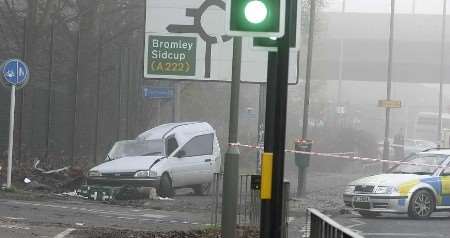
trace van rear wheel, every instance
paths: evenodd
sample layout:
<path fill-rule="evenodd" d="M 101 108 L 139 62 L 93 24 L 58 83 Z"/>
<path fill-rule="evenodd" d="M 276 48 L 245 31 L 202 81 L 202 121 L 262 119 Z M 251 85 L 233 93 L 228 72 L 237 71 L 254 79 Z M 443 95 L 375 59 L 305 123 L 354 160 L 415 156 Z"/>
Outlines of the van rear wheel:
<path fill-rule="evenodd" d="M 173 197 L 175 193 L 174 194 L 174 190 L 172 186 L 172 182 L 168 174 L 166 173 L 165 172 L 161 178 L 158 195 L 161 197 Z"/>

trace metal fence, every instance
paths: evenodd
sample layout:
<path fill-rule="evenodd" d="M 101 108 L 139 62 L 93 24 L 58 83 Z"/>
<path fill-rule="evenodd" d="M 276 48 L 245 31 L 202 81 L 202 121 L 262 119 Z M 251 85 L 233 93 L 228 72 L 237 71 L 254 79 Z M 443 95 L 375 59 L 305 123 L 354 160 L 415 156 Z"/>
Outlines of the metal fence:
<path fill-rule="evenodd" d="M 308 214 L 309 220 L 307 225 L 309 232 L 303 237 L 316 238 L 362 238 L 364 237 L 343 226 L 339 224 L 327 216 L 319 212 L 317 209 L 308 209 Z"/>
<path fill-rule="evenodd" d="M 238 225 L 245 226 L 259 226 L 260 210 L 260 195 L 259 190 L 253 190 L 251 187 L 251 182 L 252 174 L 241 174 L 239 180 L 239 191 L 237 215 L 237 221 Z M 212 187 L 212 201 L 211 224 L 215 226 L 220 225 L 221 221 L 221 213 L 222 193 L 223 173 L 216 173 L 214 175 Z"/>

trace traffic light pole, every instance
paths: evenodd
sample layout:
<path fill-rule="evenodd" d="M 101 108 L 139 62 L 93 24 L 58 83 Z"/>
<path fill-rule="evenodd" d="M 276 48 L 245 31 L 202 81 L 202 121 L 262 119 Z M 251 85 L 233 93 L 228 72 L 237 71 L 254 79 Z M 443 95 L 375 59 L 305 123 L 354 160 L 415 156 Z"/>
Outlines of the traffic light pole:
<path fill-rule="evenodd" d="M 267 81 L 266 94 L 266 111 L 265 118 L 264 141 L 264 155 L 268 155 L 273 154 L 274 134 L 274 130 L 273 123 L 274 125 L 275 107 L 275 102 L 277 83 L 277 73 L 278 61 L 277 52 L 269 52 L 268 55 Z M 260 234 L 261 238 L 266 238 L 270 237 L 271 225 L 271 200 L 268 198 L 263 198 L 261 201 L 261 213 L 260 230 Z M 268 176 L 264 170 L 266 165 L 263 164 L 262 172 L 262 176 Z M 262 163 L 265 163 L 263 158 Z M 266 189 L 262 187 L 261 190 Z"/>
<path fill-rule="evenodd" d="M 289 41 L 290 37 L 289 30 L 291 14 L 285 13 L 285 33 L 283 37 L 278 39 L 278 51 L 277 56 L 273 56 L 273 53 L 269 53 L 269 64 L 276 57 L 278 61 L 274 64 L 278 65 L 276 71 L 277 77 L 268 78 L 265 141 L 264 155 L 263 155 L 261 194 L 262 203 L 261 214 L 261 238 L 278 238 L 283 237 L 284 226 L 283 221 L 283 199 L 284 195 L 283 191 L 284 173 L 284 157 L 286 133 L 287 92 L 288 86 L 289 58 Z M 286 5 L 287 13 L 291 6 L 291 0 L 287 0 Z M 266 180 L 271 177 L 271 183 Z M 268 73 L 273 69 L 268 68 Z M 268 165 L 272 165 L 270 169 Z"/>
<path fill-rule="evenodd" d="M 223 189 L 222 212 L 222 233 L 224 238 L 236 238 L 236 229 L 238 189 L 239 167 L 239 157 L 240 155 L 238 147 L 229 145 L 225 155 L 224 168 Z M 241 59 L 242 41 L 241 37 L 234 37 L 233 42 L 233 52 L 232 75 L 230 109 L 229 132 L 229 143 L 238 143 L 238 138 L 239 98 L 240 88 Z"/>
<path fill-rule="evenodd" d="M 274 131 L 274 150 L 273 171 L 272 182 L 273 186 L 272 193 L 272 205 L 271 209 L 272 227 L 271 238 L 278 238 L 283 237 L 283 227 L 286 224 L 282 224 L 283 218 L 283 210 L 282 212 L 284 192 L 283 194 L 284 172 L 285 142 L 286 140 L 286 121 L 287 105 L 288 83 L 289 63 L 290 33 L 289 28 L 291 15 L 288 13 L 291 6 L 291 0 L 286 0 L 286 16 L 285 32 L 284 36 L 278 40 L 278 58 L 277 81 L 276 87 L 277 95 L 275 104 Z"/>

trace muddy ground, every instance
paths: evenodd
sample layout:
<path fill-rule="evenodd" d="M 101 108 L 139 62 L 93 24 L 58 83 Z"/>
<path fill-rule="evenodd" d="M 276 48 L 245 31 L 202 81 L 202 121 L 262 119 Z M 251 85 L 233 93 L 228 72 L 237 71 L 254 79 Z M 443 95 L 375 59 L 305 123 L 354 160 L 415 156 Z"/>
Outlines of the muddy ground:
<path fill-rule="evenodd" d="M 296 173 L 286 173 L 286 178 L 291 181 L 291 197 L 289 207 L 289 215 L 291 222 L 289 226 L 290 230 L 293 234 L 297 234 L 302 228 L 305 222 L 307 208 L 315 208 L 327 214 L 331 215 L 346 212 L 342 200 L 342 193 L 346 184 L 352 180 L 368 175 L 364 172 L 360 173 L 340 172 L 342 173 L 316 172 L 309 172 L 306 188 L 306 192 L 301 198 L 295 198 L 296 178 Z M 95 204 L 102 203 L 133 209 L 151 209 L 163 211 L 180 212 L 185 212 L 194 214 L 199 213 L 204 214 L 206 220 L 210 220 L 213 214 L 214 208 L 218 206 L 220 214 L 221 198 L 219 195 L 219 202 L 216 206 L 215 197 L 213 194 L 201 196 L 194 195 L 192 189 L 187 189 L 177 190 L 177 194 L 173 200 L 154 200 L 142 199 L 119 201 L 120 200 L 102 202 L 86 200 L 81 198 L 42 191 L 25 191 L 19 188 L 16 192 L 10 192 L 0 191 L 0 199 L 34 201 L 50 201 L 73 200 L 81 202 L 85 204 Z M 84 238 L 97 237 L 131 237 L 135 238 L 158 237 L 164 238 L 177 237 L 220 237 L 216 230 L 212 230 L 205 227 L 208 230 L 183 231 L 160 233 L 122 228 L 118 230 L 102 227 L 84 227 L 86 228 L 76 230 L 71 237 L 80 237 Z M 259 237 L 255 232 L 241 232 L 241 237 Z"/>
<path fill-rule="evenodd" d="M 221 238 L 223 237 L 218 229 L 209 229 L 193 231 L 184 231 L 162 232 L 151 232 L 141 231 L 125 230 L 103 229 L 88 229 L 84 230 L 77 230 L 70 235 L 80 238 L 102 238 L 106 237 L 111 238 Z M 259 237 L 259 233 L 254 229 L 244 228 L 240 228 L 238 231 L 238 238 L 255 238 Z"/>

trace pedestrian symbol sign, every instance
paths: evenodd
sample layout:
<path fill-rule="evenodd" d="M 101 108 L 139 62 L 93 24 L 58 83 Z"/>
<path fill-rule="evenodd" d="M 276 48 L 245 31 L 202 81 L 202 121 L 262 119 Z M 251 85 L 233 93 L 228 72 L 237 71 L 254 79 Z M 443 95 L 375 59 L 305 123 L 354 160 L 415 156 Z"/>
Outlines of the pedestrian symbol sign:
<path fill-rule="evenodd" d="M 10 59 L 4 63 L 1 71 L 2 73 L 2 78 L 5 84 L 6 84 L 10 86 L 15 86 L 17 87 L 24 86 L 28 80 L 29 75 L 29 71 L 27 65 L 22 61 L 18 59 Z"/>

